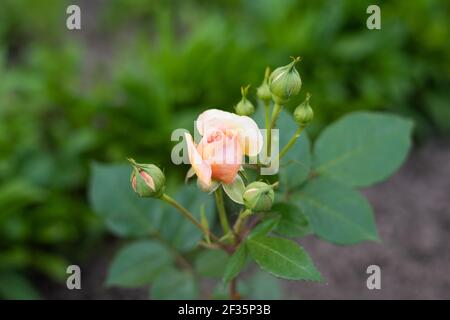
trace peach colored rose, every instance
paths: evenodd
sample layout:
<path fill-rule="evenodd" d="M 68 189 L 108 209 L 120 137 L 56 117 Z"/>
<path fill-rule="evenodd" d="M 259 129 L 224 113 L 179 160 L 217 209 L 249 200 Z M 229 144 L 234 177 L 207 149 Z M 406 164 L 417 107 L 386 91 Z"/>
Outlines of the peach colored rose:
<path fill-rule="evenodd" d="M 186 132 L 185 136 L 187 143 L 189 159 L 192 166 L 192 171 L 197 175 L 199 185 L 205 190 L 210 190 L 213 186 L 214 181 L 229 184 L 233 183 L 239 170 L 243 162 L 244 155 L 255 156 L 260 152 L 263 143 L 263 139 L 260 131 L 257 125 L 251 118 L 215 109 L 211 109 L 202 113 L 198 118 L 196 124 L 197 129 L 201 136 L 200 142 L 196 145 L 193 140 L 191 135 Z"/>

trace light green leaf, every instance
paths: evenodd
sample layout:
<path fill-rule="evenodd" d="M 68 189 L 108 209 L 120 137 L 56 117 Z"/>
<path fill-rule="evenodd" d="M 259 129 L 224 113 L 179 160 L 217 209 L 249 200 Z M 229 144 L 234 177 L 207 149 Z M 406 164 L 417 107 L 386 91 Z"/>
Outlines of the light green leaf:
<path fill-rule="evenodd" d="M 169 269 L 161 273 L 160 273 L 152 285 L 150 290 L 150 294 L 151 298 L 155 299 L 168 300 L 192 300 L 198 298 L 198 288 L 194 278 L 192 274 L 188 272 L 184 271 L 180 271 L 175 269 Z"/>
<path fill-rule="evenodd" d="M 320 281 L 321 279 L 320 273 L 317 271 L 306 251 L 293 241 L 281 238 L 269 237 L 256 237 L 247 240 L 246 243 L 251 256 L 262 269 L 278 277 L 295 280 L 305 280 Z"/>
<path fill-rule="evenodd" d="M 326 178 L 318 178 L 309 182 L 296 194 L 293 196 L 293 200 L 301 207 L 303 211 L 308 217 L 314 232 L 319 236 L 324 239 L 337 244 L 351 244 L 360 242 L 366 240 L 378 240 L 378 236 L 374 219 L 372 209 L 366 199 L 357 191 L 342 183 Z"/>
<path fill-rule="evenodd" d="M 237 276 L 241 271 L 245 265 L 247 260 L 248 253 L 245 244 L 241 244 L 239 247 L 228 260 L 227 264 L 226 264 L 223 276 L 223 283 L 227 283 Z"/>
<path fill-rule="evenodd" d="M 245 185 L 240 175 L 237 175 L 233 183 L 229 184 L 222 184 L 224 190 L 230 199 L 237 203 L 242 204 L 243 204 L 243 194 L 245 189 Z"/>
<path fill-rule="evenodd" d="M 92 167 L 91 178 L 89 188 L 89 198 L 91 205 L 95 212 L 105 219 L 108 227 L 112 232 L 120 236 L 141 236 L 148 235 L 156 230 L 163 215 L 160 204 L 157 199 L 141 198 L 133 192 L 130 183 L 131 166 L 127 165 L 103 165 L 95 163 Z"/>
<path fill-rule="evenodd" d="M 201 275 L 205 277 L 222 277 L 224 273 L 226 264 L 227 264 L 229 257 L 227 253 L 221 250 L 202 250 L 198 255 L 195 260 L 195 270 Z"/>
<path fill-rule="evenodd" d="M 119 251 L 115 257 L 110 267 L 107 282 L 108 285 L 116 285 L 126 287 L 137 287 L 148 284 L 157 276 L 160 271 L 172 264 L 173 258 L 171 254 L 167 248 L 161 244 L 155 241 L 138 241 L 126 246 Z"/>
<path fill-rule="evenodd" d="M 314 151 L 314 169 L 318 174 L 334 178 L 352 186 L 367 186 L 384 180 L 397 170 L 406 158 L 411 145 L 411 133 L 413 126 L 412 122 L 403 118 L 385 113 L 365 112 L 357 112 L 343 117 L 323 131 L 315 144 Z"/>
<path fill-rule="evenodd" d="M 293 204 L 289 203 L 277 203 L 272 207 L 271 211 L 279 216 L 279 220 L 276 229 L 276 233 L 286 236 L 291 237 L 301 237 L 311 233 L 309 222 L 307 216 L 303 213 L 299 207 Z"/>

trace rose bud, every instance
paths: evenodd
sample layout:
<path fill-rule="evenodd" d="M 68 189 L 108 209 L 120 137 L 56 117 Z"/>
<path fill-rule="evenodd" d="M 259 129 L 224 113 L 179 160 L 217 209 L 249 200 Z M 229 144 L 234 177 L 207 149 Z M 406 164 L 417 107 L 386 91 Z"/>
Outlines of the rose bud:
<path fill-rule="evenodd" d="M 280 105 L 284 105 L 289 101 L 291 97 L 297 95 L 301 89 L 302 83 L 300 76 L 295 66 L 302 58 L 298 57 L 293 59 L 293 61 L 289 64 L 285 66 L 275 69 L 272 73 L 269 78 L 269 85 L 273 100 Z"/>
<path fill-rule="evenodd" d="M 310 94 L 308 93 L 307 92 L 305 101 L 302 102 L 295 110 L 293 115 L 295 120 L 299 125 L 299 126 L 304 127 L 308 125 L 313 119 L 314 115 L 313 109 L 311 107 L 309 103 L 310 98 Z"/>
<path fill-rule="evenodd" d="M 129 159 L 133 166 L 133 170 L 130 179 L 133 190 L 141 197 L 152 197 L 157 198 L 161 197 L 164 192 L 165 186 L 165 177 L 162 171 L 156 166 L 152 164 L 139 164 L 134 161 L 135 160 Z"/>
<path fill-rule="evenodd" d="M 247 99 L 247 96 L 248 90 L 250 86 L 245 86 L 247 87 L 241 87 L 241 91 L 242 97 L 238 104 L 235 107 L 236 114 L 240 115 L 241 116 L 249 116 L 253 114 L 255 110 L 255 108 L 253 104 Z"/>
<path fill-rule="evenodd" d="M 262 83 L 257 89 L 257 97 L 263 101 L 263 102 L 268 103 L 271 101 L 272 97 L 268 81 L 269 81 L 270 72 L 270 68 L 268 66 L 265 71 L 265 75 L 264 79 Z"/>
<path fill-rule="evenodd" d="M 251 210 L 256 212 L 267 211 L 271 209 L 274 199 L 274 194 L 273 187 L 263 182 L 251 182 L 245 189 L 243 194 L 243 198 L 245 207 Z"/>

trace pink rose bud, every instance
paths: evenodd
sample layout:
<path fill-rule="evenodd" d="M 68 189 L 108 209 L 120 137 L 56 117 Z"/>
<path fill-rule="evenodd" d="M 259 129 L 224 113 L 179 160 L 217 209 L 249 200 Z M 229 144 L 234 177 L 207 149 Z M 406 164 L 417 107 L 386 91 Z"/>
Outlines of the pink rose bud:
<path fill-rule="evenodd" d="M 163 173 L 157 166 L 150 164 L 140 164 L 136 163 L 133 159 L 129 159 L 133 166 L 133 170 L 130 178 L 132 187 L 137 194 L 142 197 L 153 197 L 157 198 L 161 197 L 164 192 L 165 182 L 165 177 Z"/>

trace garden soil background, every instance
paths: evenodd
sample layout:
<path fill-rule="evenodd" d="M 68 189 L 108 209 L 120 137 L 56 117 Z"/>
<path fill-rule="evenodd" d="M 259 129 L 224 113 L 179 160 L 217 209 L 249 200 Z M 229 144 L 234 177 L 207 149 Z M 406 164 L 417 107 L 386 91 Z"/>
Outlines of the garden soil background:
<path fill-rule="evenodd" d="M 407 162 L 395 176 L 383 183 L 363 191 L 373 206 L 381 242 L 366 243 L 345 247 L 336 246 L 311 236 L 300 242 L 307 249 L 325 279 L 324 283 L 297 282 L 281 280 L 284 298 L 289 299 L 450 299 L 450 252 L 448 248 L 450 241 L 450 208 L 448 204 L 450 185 L 450 141 L 434 139 L 413 150 Z M 120 243 L 112 239 L 106 246 L 101 246 L 92 260 L 82 265 L 82 290 L 69 290 L 64 287 L 41 279 L 39 286 L 45 298 L 56 299 L 148 299 L 148 289 L 130 289 L 108 288 L 105 285 L 106 272 L 113 255 Z M 372 263 L 381 267 L 381 290 L 368 290 L 366 286 L 367 275 L 366 270 Z M 205 292 L 209 292 L 208 283 L 205 283 Z M 209 298 L 206 294 L 202 298 Z"/>

